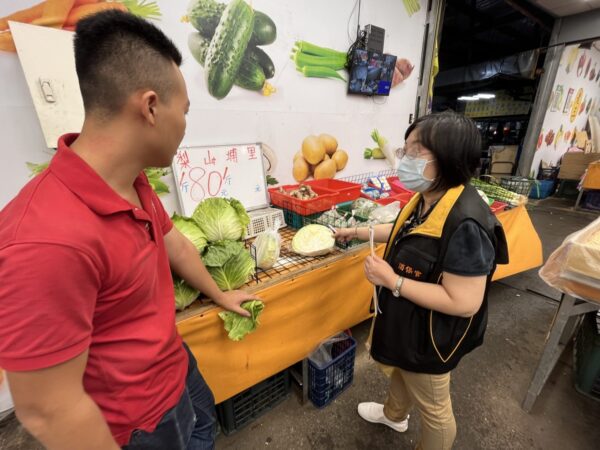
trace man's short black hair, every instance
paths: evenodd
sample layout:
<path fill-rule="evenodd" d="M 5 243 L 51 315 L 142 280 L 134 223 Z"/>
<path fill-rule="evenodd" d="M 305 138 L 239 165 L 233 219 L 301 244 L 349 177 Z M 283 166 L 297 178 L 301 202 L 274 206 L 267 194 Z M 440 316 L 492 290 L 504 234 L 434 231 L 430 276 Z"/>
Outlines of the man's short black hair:
<path fill-rule="evenodd" d="M 446 190 L 466 183 L 472 178 L 480 164 L 481 150 L 481 136 L 474 122 L 463 115 L 452 112 L 444 112 L 422 116 L 410 125 L 405 134 L 405 140 L 414 130 L 418 130 L 418 140 L 421 145 L 431 151 L 435 157 L 438 169 L 438 176 L 431 188 L 435 190 Z"/>
<path fill-rule="evenodd" d="M 183 58 L 178 49 L 164 33 L 151 23 L 131 14 L 115 10 L 110 10 L 89 16 L 78 22 L 74 42 L 76 68 L 85 110 L 108 114 L 120 111 L 128 97 L 138 89 L 148 89 L 156 91 L 162 98 L 167 98 L 174 86 L 173 78 L 170 71 L 173 63 L 180 67 Z"/>

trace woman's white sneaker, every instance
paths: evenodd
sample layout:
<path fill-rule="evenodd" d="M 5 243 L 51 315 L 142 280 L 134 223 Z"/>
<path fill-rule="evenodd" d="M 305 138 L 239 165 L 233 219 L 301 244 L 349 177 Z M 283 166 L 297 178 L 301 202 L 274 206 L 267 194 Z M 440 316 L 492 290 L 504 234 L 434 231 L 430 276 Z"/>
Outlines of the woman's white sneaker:
<path fill-rule="evenodd" d="M 398 432 L 405 432 L 408 428 L 408 422 L 409 416 L 404 420 L 400 422 L 394 422 L 385 417 L 384 412 L 383 414 L 384 405 L 372 402 L 366 402 L 358 404 L 358 414 L 365 420 L 372 423 L 379 423 L 387 426 Z"/>

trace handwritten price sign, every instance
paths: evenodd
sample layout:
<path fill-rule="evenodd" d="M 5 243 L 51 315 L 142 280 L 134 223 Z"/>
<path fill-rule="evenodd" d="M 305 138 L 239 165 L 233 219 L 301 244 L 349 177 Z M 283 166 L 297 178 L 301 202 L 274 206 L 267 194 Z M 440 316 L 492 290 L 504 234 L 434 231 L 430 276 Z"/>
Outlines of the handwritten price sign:
<path fill-rule="evenodd" d="M 265 178 L 261 148 L 259 144 L 248 144 L 246 145 L 202 147 L 188 147 L 179 149 L 173 161 L 173 169 L 176 177 L 179 198 L 184 214 L 191 215 L 197 204 L 207 198 L 214 197 L 233 197 L 241 201 L 247 209 L 253 209 L 268 206 L 268 199 L 265 184 Z"/>

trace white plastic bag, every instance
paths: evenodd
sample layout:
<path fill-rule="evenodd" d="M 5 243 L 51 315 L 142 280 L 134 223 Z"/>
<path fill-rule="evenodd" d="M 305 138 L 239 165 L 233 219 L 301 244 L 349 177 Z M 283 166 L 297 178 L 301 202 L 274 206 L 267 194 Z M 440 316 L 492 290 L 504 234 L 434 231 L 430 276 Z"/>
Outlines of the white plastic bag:
<path fill-rule="evenodd" d="M 313 363 L 320 369 L 324 368 L 326 366 L 333 360 L 332 349 L 334 344 L 349 339 L 349 337 L 346 333 L 342 332 L 338 334 L 331 337 L 320 343 L 318 347 L 310 354 L 309 353 L 308 359 Z"/>
<path fill-rule="evenodd" d="M 394 222 L 401 210 L 400 201 L 396 201 L 385 206 L 381 206 L 372 211 L 369 216 L 369 220 L 374 220 L 382 224 Z"/>
<path fill-rule="evenodd" d="M 258 235 L 253 244 L 256 251 L 256 262 L 258 267 L 264 270 L 272 268 L 279 258 L 281 247 L 281 237 L 277 230 L 279 227 L 278 221 L 276 221 L 274 229 L 268 230 Z"/>

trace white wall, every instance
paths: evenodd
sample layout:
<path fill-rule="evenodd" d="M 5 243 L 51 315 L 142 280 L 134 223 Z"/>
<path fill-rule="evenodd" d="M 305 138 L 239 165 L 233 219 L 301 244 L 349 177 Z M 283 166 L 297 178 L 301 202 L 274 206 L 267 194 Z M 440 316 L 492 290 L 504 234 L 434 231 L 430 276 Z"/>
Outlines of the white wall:
<path fill-rule="evenodd" d="M 308 0 L 301 2 L 274 0 L 253 0 L 252 6 L 272 16 L 279 30 L 276 43 L 264 48 L 275 62 L 277 74 L 272 81 L 278 91 L 274 96 L 267 97 L 235 87 L 224 100 L 218 101 L 207 95 L 202 69 L 191 56 L 187 47 L 187 37 L 193 30 L 190 24 L 180 21 L 186 11 L 188 0 L 158 1 L 163 17 L 157 24 L 173 39 L 183 53 L 185 61 L 182 67 L 192 104 L 184 143 L 192 145 L 209 145 L 263 141 L 274 149 L 279 159 L 274 175 L 282 182 L 291 182 L 292 157 L 308 134 L 333 134 L 351 157 L 348 166 L 339 176 L 384 169 L 387 165 L 380 161 L 365 161 L 362 156 L 365 146 L 373 146 L 369 134 L 376 127 L 395 145 L 401 145 L 410 114 L 414 111 L 425 19 L 424 9 L 409 18 L 402 3 L 396 0 L 370 0 L 362 3 L 361 25 L 372 23 L 386 28 L 385 51 L 410 60 L 415 66 L 412 76 L 402 85 L 396 87 L 388 98 L 373 99 L 346 95 L 346 84 L 336 80 L 306 79 L 298 73 L 289 57 L 294 41 L 301 39 L 345 51 L 349 47 L 348 28 L 353 35 L 356 28 L 356 15 L 350 17 L 355 2 L 350 0 Z M 3 175 L 0 185 L 0 209 L 8 202 L 29 179 L 25 161 L 42 162 L 49 159 L 30 96 L 16 55 L 0 52 L 0 133 L 4 145 L 0 147 L 0 158 Z M 0 17 L 13 12 L 17 2 L 0 3 Z M 176 209 L 176 198 L 173 194 L 162 198 L 168 210 Z M 19 1 L 18 8 L 30 6 L 37 1 Z"/>

